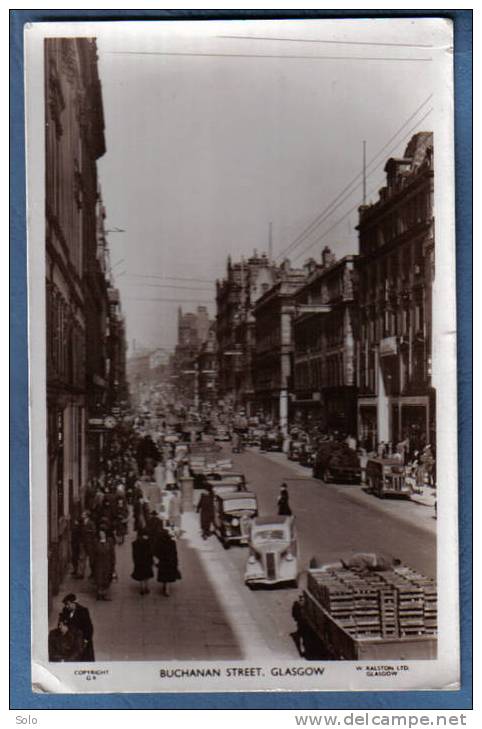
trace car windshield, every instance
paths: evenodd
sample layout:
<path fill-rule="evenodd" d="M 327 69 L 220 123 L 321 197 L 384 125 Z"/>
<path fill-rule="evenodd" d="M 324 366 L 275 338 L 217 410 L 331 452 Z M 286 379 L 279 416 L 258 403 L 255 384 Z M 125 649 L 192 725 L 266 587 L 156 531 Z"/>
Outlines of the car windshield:
<path fill-rule="evenodd" d="M 230 499 L 224 502 L 224 511 L 230 513 L 228 512 L 243 510 L 256 510 L 257 508 L 256 500 L 247 498 L 248 499 Z"/>
<path fill-rule="evenodd" d="M 277 540 L 287 540 L 288 537 L 285 531 L 281 529 L 264 529 L 259 531 L 255 531 L 253 534 L 253 540 L 259 542 L 263 542 Z"/>
<path fill-rule="evenodd" d="M 237 485 L 242 483 L 244 479 L 240 476 L 230 476 L 223 474 L 221 480 L 223 484 Z"/>

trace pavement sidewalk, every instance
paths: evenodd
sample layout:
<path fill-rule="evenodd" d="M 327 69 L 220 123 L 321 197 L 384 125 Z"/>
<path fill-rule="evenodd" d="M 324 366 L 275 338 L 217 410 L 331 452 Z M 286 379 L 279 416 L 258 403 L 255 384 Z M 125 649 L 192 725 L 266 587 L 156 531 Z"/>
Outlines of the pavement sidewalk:
<path fill-rule="evenodd" d="M 77 580 L 69 576 L 63 583 L 51 616 L 51 628 L 55 624 L 63 596 L 71 592 L 76 594 L 79 602 L 89 609 L 94 626 L 94 640 L 95 656 L 97 661 L 200 660 L 235 660 L 250 659 L 258 655 L 266 655 L 269 650 L 253 618 L 247 610 L 239 589 L 239 578 L 232 574 L 227 565 L 223 550 L 214 536 L 204 542 L 200 536 L 198 514 L 186 513 L 182 516 L 183 533 L 177 542 L 181 580 L 173 584 L 170 597 L 163 596 L 155 578 L 150 581 L 150 595 L 140 596 L 138 583 L 132 579 L 131 544 L 135 536 L 130 518 L 130 530 L 123 545 L 116 547 L 116 569 L 119 581 L 112 583 L 109 593 L 112 600 L 108 602 L 97 601 L 93 582 L 87 579 Z"/>

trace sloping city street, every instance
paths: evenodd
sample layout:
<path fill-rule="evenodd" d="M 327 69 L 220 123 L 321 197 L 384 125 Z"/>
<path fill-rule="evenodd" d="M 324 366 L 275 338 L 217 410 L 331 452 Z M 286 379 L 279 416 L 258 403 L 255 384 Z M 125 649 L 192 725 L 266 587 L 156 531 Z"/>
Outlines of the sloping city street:
<path fill-rule="evenodd" d="M 179 560 L 182 579 L 174 584 L 170 597 L 163 596 L 157 582 L 152 579 L 149 594 L 141 597 L 137 584 L 131 577 L 133 566 L 131 557 L 132 519 L 124 545 L 116 547 L 118 580 L 111 585 L 111 602 L 97 602 L 92 581 L 68 579 L 63 583 L 60 595 L 73 591 L 81 604 L 89 607 L 93 621 L 96 660 L 247 660 L 263 656 L 281 659 L 300 657 L 292 635 L 295 629 L 290 609 L 299 591 L 292 587 L 249 590 L 243 582 L 248 551 L 245 546 L 234 546 L 226 551 L 214 534 L 206 541 L 201 539 L 198 514 L 189 511 L 182 516 L 182 534 L 178 541 Z M 251 449 L 233 457 L 233 469 L 245 471 L 249 487 L 257 494 L 260 515 L 275 514 L 279 487 L 282 482 L 288 483 L 291 507 L 296 518 L 299 548 L 300 588 L 304 585 L 304 571 L 313 555 L 325 562 L 333 562 L 354 552 L 388 552 L 431 577 L 436 576 L 435 521 L 432 508 L 402 500 L 380 500 L 363 492 L 359 486 L 326 484 L 310 477 L 308 469 L 287 461 L 284 455 L 259 453 L 257 449 Z M 231 457 L 230 448 L 224 446 L 225 455 Z"/>

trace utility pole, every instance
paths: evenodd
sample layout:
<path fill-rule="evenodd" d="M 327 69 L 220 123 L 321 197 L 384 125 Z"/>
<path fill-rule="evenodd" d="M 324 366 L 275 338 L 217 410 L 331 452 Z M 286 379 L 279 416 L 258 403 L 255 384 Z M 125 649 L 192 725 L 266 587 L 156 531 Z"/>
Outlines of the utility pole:
<path fill-rule="evenodd" d="M 270 220 L 269 227 L 269 238 L 268 259 L 270 263 L 272 260 L 272 256 L 273 252 L 272 247 L 273 249 L 272 230 L 272 223 Z"/>
<path fill-rule="evenodd" d="M 366 141 L 363 141 L 363 198 L 362 203 L 364 207 L 366 204 Z"/>

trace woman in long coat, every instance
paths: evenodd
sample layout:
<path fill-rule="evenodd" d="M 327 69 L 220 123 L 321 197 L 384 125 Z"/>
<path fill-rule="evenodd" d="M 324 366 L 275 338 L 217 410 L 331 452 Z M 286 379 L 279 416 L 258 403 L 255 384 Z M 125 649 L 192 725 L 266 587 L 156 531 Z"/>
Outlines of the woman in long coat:
<path fill-rule="evenodd" d="M 279 497 L 277 502 L 278 508 L 278 515 L 290 516 L 292 513 L 289 503 L 289 497 L 288 490 L 286 484 L 282 484 Z"/>
<path fill-rule="evenodd" d="M 134 580 L 140 582 L 140 595 L 149 594 L 148 584 L 148 580 L 153 577 L 153 556 L 150 542 L 146 531 L 141 531 L 136 539 L 132 544 L 132 553 L 134 565 L 134 570 L 131 576 Z"/>
<path fill-rule="evenodd" d="M 179 535 L 181 527 L 181 518 L 182 508 L 181 501 L 178 490 L 172 492 L 172 496 L 169 502 L 168 507 L 168 520 L 171 527 L 173 528 L 176 535 Z"/>
<path fill-rule="evenodd" d="M 158 575 L 157 579 L 162 585 L 162 594 L 169 597 L 169 584 L 181 578 L 178 566 L 178 558 L 176 542 L 168 531 L 163 528 L 159 533 L 157 537 L 155 555 L 158 560 L 157 566 L 158 568 Z"/>
<path fill-rule="evenodd" d="M 107 592 L 112 580 L 115 569 L 115 549 L 111 539 L 108 539 L 105 531 L 100 530 L 98 542 L 95 546 L 94 569 L 94 579 L 97 590 L 97 600 L 110 600 L 111 598 L 107 597 Z"/>
<path fill-rule="evenodd" d="M 172 490 L 176 488 L 177 484 L 176 474 L 177 468 L 177 463 L 173 458 L 169 458 L 166 462 L 165 467 L 165 485 L 167 490 Z"/>
<path fill-rule="evenodd" d="M 214 498 L 211 488 L 206 491 L 203 491 L 197 506 L 197 512 L 200 513 L 200 525 L 203 539 L 207 539 L 211 533 L 211 529 L 214 519 Z"/>

